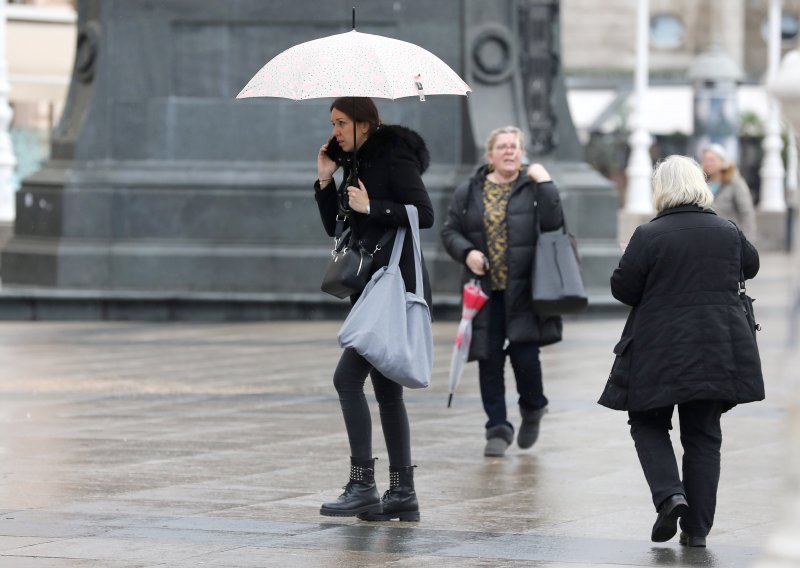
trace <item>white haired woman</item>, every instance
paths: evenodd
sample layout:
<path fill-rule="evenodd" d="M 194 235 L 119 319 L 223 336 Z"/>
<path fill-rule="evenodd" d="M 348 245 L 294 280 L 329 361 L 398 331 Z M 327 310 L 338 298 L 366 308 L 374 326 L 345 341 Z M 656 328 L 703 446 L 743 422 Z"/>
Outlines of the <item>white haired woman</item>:
<path fill-rule="evenodd" d="M 610 280 L 613 297 L 632 307 L 621 338 L 613 350 L 617 357 L 599 403 L 615 410 L 628 410 L 630 430 L 657 514 L 650 539 L 663 543 L 675 536 L 680 517 L 680 544 L 703 547 L 713 523 L 720 472 L 721 414 L 736 405 L 764 399 L 764 386 L 756 341 L 746 319 L 738 293 L 740 269 L 745 278 L 753 278 L 759 270 L 759 253 L 735 225 L 712 211 L 713 198 L 700 167 L 693 159 L 672 155 L 658 165 L 653 176 L 653 197 L 658 216 L 637 228 Z M 680 427 L 680 438 L 683 448 L 682 477 L 679 472 L 669 433 L 673 411 L 677 404 Z"/>
<path fill-rule="evenodd" d="M 756 239 L 756 216 L 751 193 L 746 182 L 730 159 L 726 150 L 719 144 L 711 144 L 702 151 L 702 167 L 708 178 L 708 185 L 714 197 L 713 207 L 719 216 L 732 220 L 740 226 L 745 235 L 751 239 Z"/>

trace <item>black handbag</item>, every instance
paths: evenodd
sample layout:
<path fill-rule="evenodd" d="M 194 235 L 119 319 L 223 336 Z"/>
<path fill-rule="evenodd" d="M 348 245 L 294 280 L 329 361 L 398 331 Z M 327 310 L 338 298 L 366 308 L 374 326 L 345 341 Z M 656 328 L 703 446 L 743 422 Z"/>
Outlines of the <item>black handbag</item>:
<path fill-rule="evenodd" d="M 627 319 L 620 339 L 613 349 L 615 358 L 605 386 L 597 403 L 613 410 L 628 411 L 628 398 L 632 361 L 632 346 L 634 339 L 634 330 L 638 306 L 631 309 Z"/>
<path fill-rule="evenodd" d="M 761 325 L 756 322 L 754 312 L 753 305 L 754 299 L 746 294 L 746 290 L 743 279 L 739 284 L 739 295 L 742 302 L 743 308 L 748 325 L 755 337 L 757 331 L 761 331 Z"/>
<path fill-rule="evenodd" d="M 573 236 L 566 231 L 566 221 L 559 230 L 547 232 L 541 232 L 537 215 L 536 227 L 537 235 L 536 254 L 533 264 L 531 291 L 534 313 L 543 317 L 575 313 L 582 311 L 587 307 L 588 301 L 581 275 L 578 256 Z"/>
<path fill-rule="evenodd" d="M 361 242 L 355 240 L 350 230 L 343 231 L 344 218 L 337 216 L 337 225 L 334 240 L 334 247 L 331 253 L 332 257 L 328 264 L 322 281 L 321 290 L 340 299 L 346 298 L 362 291 L 366 285 L 372 273 L 373 255 L 380 250 L 387 242 L 391 232 L 387 232 L 381 239 L 372 252 L 365 250 Z"/>

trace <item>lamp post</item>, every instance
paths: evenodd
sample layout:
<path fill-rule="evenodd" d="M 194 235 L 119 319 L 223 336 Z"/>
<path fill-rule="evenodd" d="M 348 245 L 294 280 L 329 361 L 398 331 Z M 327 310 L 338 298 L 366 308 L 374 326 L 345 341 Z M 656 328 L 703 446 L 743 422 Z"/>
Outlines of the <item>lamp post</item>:
<path fill-rule="evenodd" d="M 8 103 L 9 86 L 6 59 L 6 0 L 0 0 L 0 223 L 13 221 L 15 215 L 14 210 L 14 190 L 12 186 L 12 177 L 16 164 L 16 160 L 10 138 L 9 129 L 12 116 L 12 111 Z"/>
<path fill-rule="evenodd" d="M 800 567 L 800 541 L 797 537 L 800 532 L 800 453 L 796 452 L 800 444 L 800 395 L 797 387 L 790 390 L 795 394 L 788 413 L 788 438 L 786 442 L 788 464 L 787 494 L 784 500 L 787 506 L 787 514 L 779 528 L 770 538 L 767 543 L 764 556 L 757 565 L 758 568 L 777 568 Z M 783 62 L 771 78 L 767 85 L 768 92 L 780 101 L 783 113 L 792 126 L 795 133 L 800 131 L 800 46 L 783 57 Z M 796 301 L 800 303 L 800 295 Z M 800 294 L 800 289 L 794 293 Z"/>
<path fill-rule="evenodd" d="M 689 77 L 694 87 L 694 134 L 692 152 L 696 157 L 702 149 L 712 143 L 718 143 L 724 147 L 733 161 L 738 161 L 738 109 L 736 93 L 737 85 L 743 78 L 743 74 L 738 64 L 717 44 L 712 44 L 709 48 L 694 59 L 689 70 Z"/>
<path fill-rule="evenodd" d="M 760 171 L 761 185 L 759 209 L 763 211 L 782 212 L 786 210 L 786 205 L 784 193 L 784 179 L 785 173 L 781 155 L 783 145 L 780 134 L 780 105 L 774 96 L 769 96 L 769 116 L 767 121 L 763 143 L 764 155 Z M 776 77 L 780 63 L 781 41 L 781 0 L 770 0 L 768 18 L 768 55 L 767 84 L 771 83 Z"/>
<path fill-rule="evenodd" d="M 649 0 L 638 0 L 637 15 L 637 33 L 636 64 L 634 76 L 634 101 L 631 119 L 632 131 L 629 140 L 631 151 L 626 172 L 628 180 L 625 207 L 626 213 L 647 214 L 653 211 L 651 192 L 652 163 L 649 152 L 651 137 L 645 126 L 644 103 L 648 82 L 649 52 Z"/>
<path fill-rule="evenodd" d="M 785 194 L 787 209 L 787 223 L 786 250 L 792 250 L 794 244 L 795 220 L 800 198 L 798 185 L 800 182 L 798 175 L 798 157 L 797 132 L 790 123 L 788 127 L 787 148 Z"/>

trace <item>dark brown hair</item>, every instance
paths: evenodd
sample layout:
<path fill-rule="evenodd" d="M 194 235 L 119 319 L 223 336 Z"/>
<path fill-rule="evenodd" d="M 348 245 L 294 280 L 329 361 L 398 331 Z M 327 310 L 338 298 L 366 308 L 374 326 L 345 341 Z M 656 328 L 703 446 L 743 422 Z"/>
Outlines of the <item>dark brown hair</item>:
<path fill-rule="evenodd" d="M 368 97 L 340 97 L 333 101 L 329 110 L 332 111 L 334 108 L 343 113 L 356 122 L 368 122 L 370 125 L 370 130 L 374 130 L 381 122 L 378 110 L 372 99 Z"/>

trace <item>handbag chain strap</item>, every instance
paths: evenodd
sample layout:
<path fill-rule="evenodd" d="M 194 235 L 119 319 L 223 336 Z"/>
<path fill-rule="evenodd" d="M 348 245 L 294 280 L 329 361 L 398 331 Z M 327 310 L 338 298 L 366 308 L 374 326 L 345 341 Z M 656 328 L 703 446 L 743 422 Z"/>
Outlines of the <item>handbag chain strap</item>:
<path fill-rule="evenodd" d="M 346 214 L 339 213 L 336 217 L 336 225 L 334 233 L 334 245 L 330 255 L 335 256 L 339 249 L 344 232 L 344 225 L 347 218 Z M 358 244 L 362 252 L 370 256 L 372 256 L 382 249 L 388 242 L 391 237 L 391 230 L 387 230 L 381 238 L 376 244 L 372 252 L 369 252 L 365 249 L 363 240 L 359 241 Z"/>

